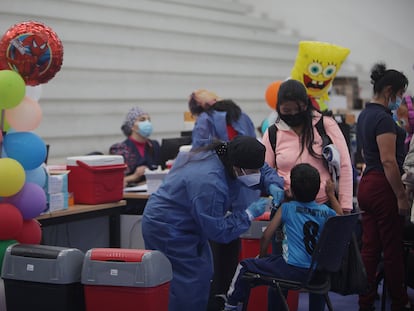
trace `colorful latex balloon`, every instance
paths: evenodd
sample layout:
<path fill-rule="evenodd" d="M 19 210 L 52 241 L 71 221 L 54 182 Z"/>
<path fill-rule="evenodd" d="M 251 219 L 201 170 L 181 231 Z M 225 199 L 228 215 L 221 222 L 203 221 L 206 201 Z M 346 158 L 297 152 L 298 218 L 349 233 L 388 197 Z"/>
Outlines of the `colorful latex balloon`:
<path fill-rule="evenodd" d="M 36 168 L 42 164 L 46 160 L 47 150 L 46 145 L 40 137 L 34 133 L 30 132 L 8 132 L 4 137 L 3 142 L 5 151 L 9 157 L 14 159 L 18 161 L 23 166 L 25 170 L 31 170 Z"/>
<path fill-rule="evenodd" d="M 25 82 L 19 74 L 14 71 L 10 70 L 0 70 L 0 109 L 8 109 L 12 108 L 16 106 L 21 102 L 25 95 Z"/>
<path fill-rule="evenodd" d="M 38 185 L 44 189 L 46 187 L 47 175 L 46 168 L 44 165 L 40 165 L 40 166 L 32 170 L 27 170 L 25 171 L 26 175 L 26 182 L 30 182 L 34 183 Z"/>
<path fill-rule="evenodd" d="M 4 202 L 12 204 L 19 210 L 24 220 L 32 219 L 38 216 L 47 209 L 47 201 L 45 191 L 39 185 L 30 182 L 26 182 L 21 190 L 15 195 L 4 198 L 3 201 Z"/>
<path fill-rule="evenodd" d="M 23 223 L 23 219 L 22 215 L 18 209 L 14 205 L 7 203 L 2 202 L 0 205 L 0 240 L 7 240 L 12 239 L 19 234 L 22 229 Z"/>
<path fill-rule="evenodd" d="M 7 109 L 5 113 L 6 120 L 7 120 L 11 127 L 17 131 L 30 131 L 36 129 L 39 125 L 41 121 L 42 117 L 42 111 L 40 106 L 37 101 L 25 96 L 19 105 L 11 109 Z"/>
<path fill-rule="evenodd" d="M 280 80 L 270 83 L 268 86 L 265 93 L 265 98 L 267 103 L 270 108 L 275 109 L 276 109 L 278 92 L 280 86 L 283 81 L 278 81 Z"/>
<path fill-rule="evenodd" d="M 47 82 L 54 77 L 61 67 L 63 59 L 63 46 L 57 34 L 49 27 L 41 23 L 33 21 L 27 21 L 16 24 L 9 28 L 0 40 L 0 69 L 11 69 L 19 73 L 23 78 L 27 85 L 33 86 Z"/>
<path fill-rule="evenodd" d="M 307 93 L 318 101 L 321 110 L 326 110 L 322 104 L 329 99 L 328 92 L 332 84 L 333 79 L 335 78 L 343 63 L 346 59 L 350 52 L 350 49 L 329 43 L 313 41 L 301 41 L 299 44 L 299 48 L 294 66 L 291 71 L 291 78 L 299 81 L 303 83 L 307 89 Z"/>
<path fill-rule="evenodd" d="M 42 232 L 41 227 L 38 221 L 34 219 L 30 219 L 23 222 L 22 230 L 21 231 L 19 235 L 17 235 L 15 239 L 20 243 L 23 244 L 40 244 L 40 243 L 42 239 Z"/>
<path fill-rule="evenodd" d="M 0 197 L 6 197 L 11 196 L 15 194 L 21 190 L 25 182 L 25 172 L 23 166 L 19 162 L 14 159 L 8 158 L 0 158 Z"/>
<path fill-rule="evenodd" d="M 261 126 L 261 131 L 262 135 L 264 134 L 268 127 L 275 123 L 276 120 L 278 115 L 276 111 L 273 111 L 262 121 Z"/>

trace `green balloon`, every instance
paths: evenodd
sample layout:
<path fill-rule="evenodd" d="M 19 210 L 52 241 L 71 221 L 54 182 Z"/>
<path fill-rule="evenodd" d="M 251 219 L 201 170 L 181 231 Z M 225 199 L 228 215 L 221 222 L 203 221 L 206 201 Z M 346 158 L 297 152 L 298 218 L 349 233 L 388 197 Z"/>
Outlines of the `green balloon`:
<path fill-rule="evenodd" d="M 25 83 L 22 77 L 16 72 L 12 70 L 0 70 L 0 109 L 9 109 L 14 107 L 18 105 L 23 99 L 25 95 L 25 91 L 26 87 Z"/>
<path fill-rule="evenodd" d="M 0 240 L 0 271 L 2 270 L 2 266 L 4 257 L 7 247 L 13 244 L 18 243 L 17 241 L 13 240 Z"/>

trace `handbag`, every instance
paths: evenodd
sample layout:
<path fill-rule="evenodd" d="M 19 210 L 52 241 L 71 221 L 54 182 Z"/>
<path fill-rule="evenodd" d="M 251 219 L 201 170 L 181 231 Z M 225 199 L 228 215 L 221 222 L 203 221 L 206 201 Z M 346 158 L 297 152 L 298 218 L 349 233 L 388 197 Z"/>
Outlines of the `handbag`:
<path fill-rule="evenodd" d="M 342 261 L 341 267 L 339 271 L 331 274 L 331 287 L 330 291 L 332 291 L 342 295 L 363 294 L 367 290 L 368 284 L 367 280 L 367 276 L 364 264 L 362 260 L 358 243 L 355 232 L 353 233 L 347 252 L 346 252 Z"/>

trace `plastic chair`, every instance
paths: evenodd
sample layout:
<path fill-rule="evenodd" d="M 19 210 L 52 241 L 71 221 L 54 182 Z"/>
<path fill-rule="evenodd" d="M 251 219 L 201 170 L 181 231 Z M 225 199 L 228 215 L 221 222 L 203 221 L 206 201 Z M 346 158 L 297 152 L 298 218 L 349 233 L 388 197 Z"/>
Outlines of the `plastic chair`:
<path fill-rule="evenodd" d="M 251 288 L 258 286 L 272 286 L 282 299 L 285 310 L 290 311 L 287 302 L 282 290 L 298 290 L 312 293 L 323 294 L 329 310 L 333 311 L 332 304 L 328 295 L 330 288 L 330 273 L 336 272 L 340 269 L 343 257 L 350 243 L 352 233 L 355 229 L 356 224 L 360 213 L 356 213 L 343 216 L 335 216 L 328 219 L 321 234 L 312 256 L 311 266 L 308 271 L 308 276 L 304 282 L 300 282 L 289 280 L 276 278 L 260 274 L 251 273 L 247 273 L 242 277 L 248 280 Z M 243 311 L 247 310 L 249 296 L 248 294 L 243 304 Z"/>

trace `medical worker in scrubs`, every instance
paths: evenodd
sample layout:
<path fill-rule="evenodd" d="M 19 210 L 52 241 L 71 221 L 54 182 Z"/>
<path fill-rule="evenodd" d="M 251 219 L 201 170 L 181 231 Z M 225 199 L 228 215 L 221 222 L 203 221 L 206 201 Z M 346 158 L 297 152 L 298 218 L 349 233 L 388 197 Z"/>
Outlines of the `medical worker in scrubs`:
<path fill-rule="evenodd" d="M 142 223 L 142 230 L 146 249 L 158 250 L 165 254 L 172 264 L 173 276 L 170 286 L 169 311 L 206 310 L 208 301 L 210 284 L 213 274 L 212 258 L 208 240 L 225 243 L 235 239 L 249 228 L 251 220 L 263 214 L 271 199 L 260 197 L 261 193 L 272 195 L 275 204 L 284 199 L 281 190 L 284 181 L 264 162 L 265 148 L 255 137 L 238 136 L 229 142 L 217 142 L 190 152 L 180 153 L 174 163 L 173 167 L 158 190 L 150 197 L 144 211 Z"/>

